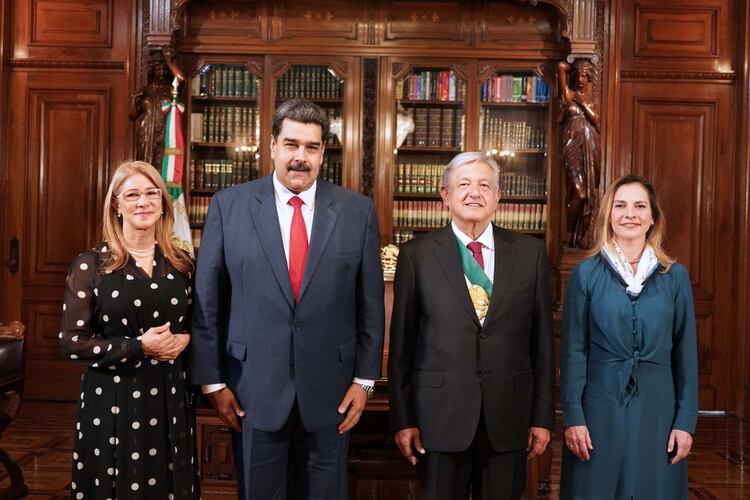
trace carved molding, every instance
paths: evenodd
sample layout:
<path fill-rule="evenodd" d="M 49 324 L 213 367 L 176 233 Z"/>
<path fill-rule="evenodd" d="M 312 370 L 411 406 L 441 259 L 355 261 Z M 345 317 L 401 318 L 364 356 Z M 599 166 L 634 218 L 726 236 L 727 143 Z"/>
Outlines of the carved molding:
<path fill-rule="evenodd" d="M 551 5 L 553 7 L 561 14 L 560 21 L 560 32 L 563 37 L 570 39 L 573 32 L 573 9 L 571 3 L 581 1 L 583 0 L 519 0 L 522 2 L 528 2 L 531 6 L 536 6 L 540 3 Z"/>
<path fill-rule="evenodd" d="M 400 80 L 408 74 L 411 69 L 411 65 L 407 63 L 401 62 L 395 62 L 392 66 L 392 78 L 395 80 Z"/>
<path fill-rule="evenodd" d="M 334 61 L 328 64 L 331 69 L 332 69 L 335 74 L 339 79 L 343 80 L 347 79 L 349 74 L 348 71 L 348 63 L 345 61 Z"/>
<path fill-rule="evenodd" d="M 272 64 L 271 70 L 272 78 L 276 79 L 284 73 L 288 69 L 290 65 L 288 61 L 284 60 L 275 60 Z"/>
<path fill-rule="evenodd" d="M 125 70 L 125 62 L 121 61 L 65 61 L 57 60 L 53 61 L 47 60 L 15 59 L 11 59 L 9 63 L 10 67 L 27 69 L 34 68 L 55 69 L 59 68 L 72 69 L 118 70 Z"/>
<path fill-rule="evenodd" d="M 738 79 L 737 73 L 707 72 L 680 72 L 658 71 L 621 71 L 619 76 L 623 79 L 649 79 L 658 80 L 662 79 L 675 80 L 710 80 L 733 81 Z"/>
<path fill-rule="evenodd" d="M 247 65 L 248 68 L 256 77 L 261 78 L 263 77 L 264 69 L 262 61 L 254 60 L 250 60 Z"/>
<path fill-rule="evenodd" d="M 458 76 L 462 79 L 466 81 L 469 79 L 469 75 L 470 69 L 468 65 L 461 63 L 451 65 L 451 67 Z"/>

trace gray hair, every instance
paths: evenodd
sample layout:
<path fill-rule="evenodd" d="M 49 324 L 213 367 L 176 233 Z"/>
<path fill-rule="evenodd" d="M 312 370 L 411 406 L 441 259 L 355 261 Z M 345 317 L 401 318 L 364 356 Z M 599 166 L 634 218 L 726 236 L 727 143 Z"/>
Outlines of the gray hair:
<path fill-rule="evenodd" d="M 448 182 L 452 171 L 459 167 L 473 163 L 484 163 L 492 169 L 494 176 L 494 184 L 496 189 L 500 190 L 500 171 L 499 167 L 493 158 L 481 152 L 462 152 L 455 156 L 444 169 L 442 180 L 442 186 L 448 189 Z"/>
<path fill-rule="evenodd" d="M 328 140 L 330 129 L 329 121 L 325 111 L 318 105 L 310 101 L 303 99 L 291 99 L 279 105 L 273 114 L 272 123 L 272 135 L 275 141 L 278 137 L 281 130 L 283 120 L 287 119 L 305 124 L 316 124 L 321 127 L 322 139 L 324 143 Z"/>

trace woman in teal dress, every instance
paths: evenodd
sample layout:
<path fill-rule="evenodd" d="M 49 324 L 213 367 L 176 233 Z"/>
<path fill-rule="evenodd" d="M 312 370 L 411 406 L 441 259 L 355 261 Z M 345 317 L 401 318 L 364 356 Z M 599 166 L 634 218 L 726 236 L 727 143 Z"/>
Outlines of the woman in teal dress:
<path fill-rule="evenodd" d="M 686 457 L 690 451 L 698 413 L 697 402 L 698 377 L 695 320 L 690 280 L 686 268 L 666 255 L 662 246 L 666 224 L 652 185 L 646 178 L 628 174 L 614 182 L 603 196 L 595 227 L 597 242 L 591 255 L 576 266 L 570 278 L 564 303 L 561 363 L 561 385 L 565 442 L 562 468 L 561 499 L 590 500 L 673 500 L 688 498 Z"/>

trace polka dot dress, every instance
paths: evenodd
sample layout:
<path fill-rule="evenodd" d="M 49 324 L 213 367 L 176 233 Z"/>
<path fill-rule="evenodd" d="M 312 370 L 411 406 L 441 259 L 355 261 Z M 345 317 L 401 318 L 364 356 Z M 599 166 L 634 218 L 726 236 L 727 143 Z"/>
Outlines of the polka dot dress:
<path fill-rule="evenodd" d="M 67 280 L 63 308 L 62 330 L 59 335 L 64 356 L 86 367 L 83 375 L 75 433 L 71 493 L 72 499 L 198 499 L 199 493 L 193 416 L 187 403 L 185 366 L 182 357 L 172 361 L 161 362 L 144 355 L 138 337 L 150 328 L 171 322 L 170 330 L 175 333 L 189 330 L 190 279 L 172 267 L 157 248 L 154 258 L 153 277 L 149 276 L 131 260 L 123 269 L 104 274 L 100 268 L 107 251 L 105 243 L 81 254 L 71 266 Z"/>

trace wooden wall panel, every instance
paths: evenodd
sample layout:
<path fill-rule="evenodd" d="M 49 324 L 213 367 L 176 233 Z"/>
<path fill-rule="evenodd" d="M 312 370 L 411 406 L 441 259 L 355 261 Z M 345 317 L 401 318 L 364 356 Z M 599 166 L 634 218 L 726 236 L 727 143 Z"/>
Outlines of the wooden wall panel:
<path fill-rule="evenodd" d="M 356 2 L 343 0 L 337 1 L 325 1 L 308 0 L 304 1 L 293 1 L 277 2 L 275 14 L 279 21 L 281 31 L 280 38 L 298 38 L 318 40 L 356 40 L 358 35 L 358 14 L 361 10 L 361 6 Z"/>
<path fill-rule="evenodd" d="M 701 9 L 679 9 L 651 6 L 636 5 L 635 20 L 636 37 L 635 42 L 635 57 L 649 56 L 690 58 L 697 57 L 709 57 L 716 58 L 718 54 L 718 18 L 720 13 L 718 7 Z"/>
<path fill-rule="evenodd" d="M 613 177 L 632 172 L 645 176 L 654 182 L 667 220 L 667 250 L 688 268 L 692 280 L 698 327 L 700 376 L 700 401 L 702 409 L 728 409 L 729 357 L 732 334 L 731 288 L 726 280 L 732 277 L 731 260 L 724 258 L 721 249 L 732 248 L 731 220 L 733 209 L 732 162 L 734 138 L 732 124 L 723 117 L 732 116 L 732 86 L 726 83 L 639 81 L 622 82 L 619 112 L 620 132 Z"/>
<path fill-rule="evenodd" d="M 420 2 L 391 0 L 386 10 L 385 31 L 385 41 L 406 41 L 412 39 L 420 39 L 424 44 L 424 40 L 457 41 L 465 41 L 467 37 L 470 12 L 462 2 L 455 1 L 435 2 L 428 5 Z"/>
<path fill-rule="evenodd" d="M 93 239 L 101 219 L 100 213 L 95 210 L 106 186 L 103 181 L 107 169 L 105 144 L 109 137 L 110 124 L 106 120 L 110 106 L 110 96 L 106 90 L 95 92 L 85 89 L 66 89 L 62 91 L 29 91 L 30 136 L 39 139 L 30 143 L 29 165 L 26 189 L 28 204 L 23 211 L 28 215 L 24 227 L 24 260 L 27 264 L 22 269 L 25 285 L 55 286 L 63 280 L 71 259 Z"/>
<path fill-rule="evenodd" d="M 623 71 L 678 71 L 727 72 L 733 67 L 734 39 L 734 0 L 622 0 L 622 8 L 619 22 L 622 39 L 621 62 Z"/>
<path fill-rule="evenodd" d="M 716 136 L 717 119 L 715 102 L 675 102 L 636 98 L 633 103 L 634 127 L 638 132 L 635 138 L 632 163 L 635 172 L 650 179 L 658 186 L 669 187 L 660 193 L 660 201 L 667 216 L 669 231 L 669 248 L 673 255 L 690 269 L 696 298 L 713 299 L 713 263 L 715 252 L 715 241 L 706 235 L 715 234 L 714 219 L 714 202 L 710 198 L 715 189 L 713 174 L 715 170 Z M 676 147 L 675 138 L 680 138 L 680 147 Z"/>
<path fill-rule="evenodd" d="M 31 0 L 11 3 L 13 28 L 12 35 L 14 64 L 27 67 L 64 66 L 75 67 L 70 63 L 77 60 L 79 68 L 95 62 L 104 63 L 122 62 L 133 56 L 129 44 L 136 44 L 136 38 L 131 39 L 130 34 L 135 24 L 133 0 Z"/>
<path fill-rule="evenodd" d="M 259 2 L 249 1 L 231 1 L 223 2 L 218 6 L 212 3 L 204 2 L 198 3 L 194 2 L 190 7 L 190 14 L 184 36 L 190 39 L 199 39 L 205 43 L 210 43 L 228 39 L 236 39 L 259 40 L 262 34 L 261 27 L 268 25 Z"/>
<path fill-rule="evenodd" d="M 40 399 L 75 399 L 80 381 L 80 366 L 63 360 L 58 343 L 59 322 L 66 272 L 71 261 L 82 251 L 98 243 L 101 233 L 101 209 L 110 173 L 118 164 L 132 157 L 132 123 L 128 117 L 130 99 L 138 67 L 135 58 L 138 39 L 134 33 L 136 0 L 32 0 L 10 3 L 11 22 L 3 27 L 10 40 L 6 122 L 14 125 L 6 128 L 5 169 L 2 203 L 6 216 L 2 230 L 2 262 L 7 259 L 7 243 L 13 236 L 19 240 L 20 264 L 18 273 L 11 273 L 4 265 L 0 272 L 3 287 L 0 320 L 19 319 L 27 324 L 26 397 Z"/>
<path fill-rule="evenodd" d="M 33 0 L 32 5 L 31 40 L 30 45 L 44 46 L 57 45 L 84 47 L 111 47 L 112 39 L 112 9 L 111 0 L 66 1 L 54 0 Z"/>

